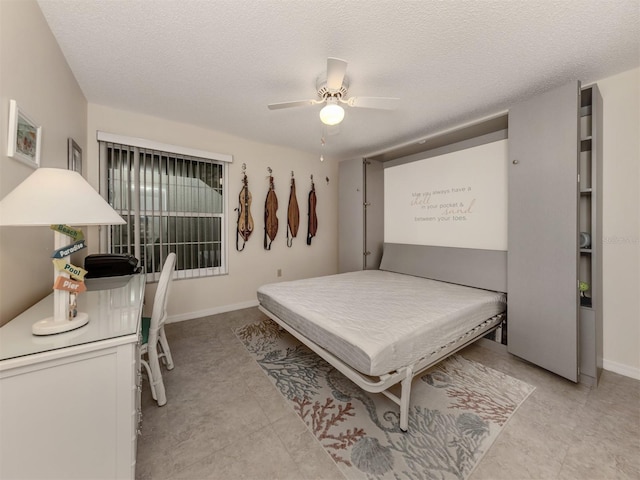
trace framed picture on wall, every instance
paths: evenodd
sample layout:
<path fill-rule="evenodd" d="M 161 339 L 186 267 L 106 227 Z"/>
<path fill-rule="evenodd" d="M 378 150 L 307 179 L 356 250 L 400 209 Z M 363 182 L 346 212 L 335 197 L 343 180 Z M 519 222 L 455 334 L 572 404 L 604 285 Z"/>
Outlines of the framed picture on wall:
<path fill-rule="evenodd" d="M 78 172 L 82 175 L 82 150 L 76 142 L 72 138 L 68 138 L 68 169 Z"/>
<path fill-rule="evenodd" d="M 40 164 L 41 138 L 42 128 L 20 108 L 15 100 L 10 100 L 9 127 L 7 155 L 28 165 L 33 168 L 38 168 Z"/>

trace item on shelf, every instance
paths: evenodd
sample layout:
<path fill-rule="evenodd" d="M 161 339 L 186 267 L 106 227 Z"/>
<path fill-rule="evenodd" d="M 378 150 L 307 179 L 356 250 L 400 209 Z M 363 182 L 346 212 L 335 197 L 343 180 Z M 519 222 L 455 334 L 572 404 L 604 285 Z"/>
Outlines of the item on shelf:
<path fill-rule="evenodd" d="M 585 292 L 586 292 L 590 289 L 590 285 L 586 282 L 581 281 L 579 282 L 580 300 L 580 305 L 584 307 L 592 307 L 592 302 L 591 297 L 589 297 L 585 296 Z"/>
<path fill-rule="evenodd" d="M 581 292 L 581 296 L 584 296 L 584 292 L 588 291 L 590 289 L 590 285 L 586 282 L 580 281 L 579 284 L 579 291 Z"/>
<path fill-rule="evenodd" d="M 587 249 L 591 247 L 591 237 L 589 233 L 585 232 L 580 232 L 580 248 L 584 248 Z"/>

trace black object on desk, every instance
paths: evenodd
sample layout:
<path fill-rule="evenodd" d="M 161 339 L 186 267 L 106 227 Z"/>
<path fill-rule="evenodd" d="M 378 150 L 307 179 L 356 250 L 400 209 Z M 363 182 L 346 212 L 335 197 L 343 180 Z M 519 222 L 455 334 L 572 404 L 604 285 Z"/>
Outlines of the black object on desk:
<path fill-rule="evenodd" d="M 86 278 L 97 278 L 129 275 L 141 272 L 141 267 L 138 267 L 138 259 L 129 254 L 91 254 L 86 257 L 84 263 L 84 269 L 87 270 Z"/>

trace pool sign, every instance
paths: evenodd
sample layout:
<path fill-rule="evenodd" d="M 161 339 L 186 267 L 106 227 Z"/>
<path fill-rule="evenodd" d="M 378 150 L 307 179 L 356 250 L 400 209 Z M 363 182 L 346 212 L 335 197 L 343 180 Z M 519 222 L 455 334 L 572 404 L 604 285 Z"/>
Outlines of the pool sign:
<path fill-rule="evenodd" d="M 78 251 L 86 247 L 83 232 L 66 225 L 57 224 L 49 226 L 51 229 L 67 236 L 74 240 L 74 243 L 55 250 L 52 255 L 54 267 L 57 271 L 62 272 L 56 278 L 54 282 L 53 288 L 57 290 L 64 290 L 73 293 L 80 293 L 86 291 L 86 287 L 83 281 L 87 271 L 81 268 L 68 263 L 65 258 Z M 71 317 L 76 316 L 71 313 Z"/>
<path fill-rule="evenodd" d="M 67 273 L 73 278 L 80 281 L 83 281 L 87 271 L 81 268 L 68 263 L 64 260 L 60 259 L 52 259 L 53 263 L 56 269 L 62 272 Z"/>

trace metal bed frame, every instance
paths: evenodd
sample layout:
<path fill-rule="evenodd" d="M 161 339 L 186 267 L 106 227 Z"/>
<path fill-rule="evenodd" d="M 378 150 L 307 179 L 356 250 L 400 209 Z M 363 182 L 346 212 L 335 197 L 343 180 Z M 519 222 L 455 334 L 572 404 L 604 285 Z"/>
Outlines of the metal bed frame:
<path fill-rule="evenodd" d="M 266 315 L 361 388 L 369 393 L 381 393 L 400 406 L 400 430 L 408 431 L 408 417 L 410 401 L 411 385 L 414 378 L 451 355 L 464 348 L 498 327 L 506 317 L 504 313 L 494 316 L 447 345 L 423 357 L 414 363 L 378 377 L 371 377 L 363 374 L 354 369 L 326 350 L 307 338 L 261 305 L 257 308 Z M 401 392 L 399 397 L 387 389 L 399 383 L 401 384 Z"/>
<path fill-rule="evenodd" d="M 495 291 L 506 292 L 506 251 L 500 251 L 431 246 L 392 244 L 385 244 L 380 269 Z M 427 354 L 414 363 L 377 377 L 362 374 L 296 330 L 262 305 L 258 309 L 270 318 L 365 391 L 372 393 L 381 393 L 400 406 L 400 429 L 406 432 L 408 428 L 408 418 L 412 380 L 426 370 L 494 330 L 506 319 L 506 312 L 494 316 L 438 349 Z M 399 382 L 401 386 L 400 397 L 388 390 Z"/>

